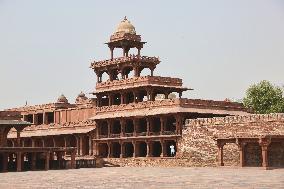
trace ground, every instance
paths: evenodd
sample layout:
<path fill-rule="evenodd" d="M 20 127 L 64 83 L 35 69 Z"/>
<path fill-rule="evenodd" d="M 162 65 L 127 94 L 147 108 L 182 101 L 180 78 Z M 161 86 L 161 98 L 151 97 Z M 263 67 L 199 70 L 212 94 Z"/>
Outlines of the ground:
<path fill-rule="evenodd" d="M 162 168 L 144 167 L 140 168 L 118 167 L 110 167 L 108 168 L 95 168 L 68 170 L 61 170 L 39 171 L 0 173 L 0 188 L 83 188 L 129 188 L 133 189 L 138 188 L 223 188 L 284 188 L 284 169 L 264 170 L 257 168 L 174 168 Z"/>

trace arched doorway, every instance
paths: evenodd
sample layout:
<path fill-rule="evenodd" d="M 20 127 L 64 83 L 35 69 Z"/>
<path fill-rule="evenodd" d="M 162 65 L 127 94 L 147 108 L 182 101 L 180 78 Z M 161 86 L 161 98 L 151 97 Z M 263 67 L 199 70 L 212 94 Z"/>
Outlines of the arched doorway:
<path fill-rule="evenodd" d="M 137 142 L 136 144 L 137 150 L 135 151 L 137 151 L 136 155 L 139 157 L 146 157 L 147 155 L 147 146 L 146 142 L 142 141 L 141 142 Z"/>
<path fill-rule="evenodd" d="M 161 155 L 162 150 L 161 143 L 158 141 L 153 141 L 152 144 L 152 156 L 155 157 L 160 157 Z"/>
<path fill-rule="evenodd" d="M 134 149 L 132 142 L 126 142 L 125 144 L 124 142 L 125 153 L 125 157 L 133 157 Z"/>

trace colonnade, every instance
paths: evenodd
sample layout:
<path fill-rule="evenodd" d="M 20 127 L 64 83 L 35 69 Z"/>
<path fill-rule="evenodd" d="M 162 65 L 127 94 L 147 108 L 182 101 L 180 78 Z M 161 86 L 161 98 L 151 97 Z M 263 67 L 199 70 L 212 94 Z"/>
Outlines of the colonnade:
<path fill-rule="evenodd" d="M 98 141 L 95 143 L 96 155 L 106 158 L 117 158 L 140 157 L 172 157 L 176 156 L 177 148 L 177 143 L 175 138 L 170 138 L 166 139 L 159 139 L 153 140 L 155 139 L 134 140 L 136 139 L 130 140 L 114 140 L 102 141 Z M 171 154 L 170 147 L 172 145 L 173 145 L 175 150 L 175 154 Z"/>
<path fill-rule="evenodd" d="M 107 106 L 118 105 L 122 104 L 137 103 L 144 101 L 145 96 L 146 98 L 146 100 L 149 101 L 155 101 L 157 95 L 159 94 L 163 94 L 166 100 L 167 99 L 169 98 L 169 94 L 175 91 L 165 90 L 161 92 L 157 92 L 154 90 L 150 88 L 146 88 L 145 90 L 141 89 L 137 90 L 133 89 L 130 91 L 123 91 L 115 93 L 113 92 L 102 94 L 97 94 L 97 105 L 98 107 Z M 182 96 L 182 92 L 178 92 L 180 99 Z"/>
<path fill-rule="evenodd" d="M 127 118 L 129 119 L 122 118 L 116 119 L 112 119 L 97 121 L 96 137 L 97 139 L 102 138 L 108 138 L 131 137 L 145 136 L 160 135 L 181 135 L 182 128 L 183 117 L 179 115 L 172 116 L 168 115 L 168 116 L 151 117 L 141 118 Z"/>
<path fill-rule="evenodd" d="M 24 147 L 65 147 L 63 148 L 70 147 L 75 147 L 77 148 L 76 153 L 77 156 L 92 155 L 93 155 L 93 147 L 92 134 L 87 133 L 89 134 L 76 134 L 51 136 L 31 137 L 27 138 L 23 137 L 21 137 L 19 146 Z M 16 139 L 12 138 L 14 139 L 9 138 L 8 141 L 8 146 L 10 147 L 14 147 L 18 146 L 17 143 Z M 69 154 L 64 154 L 67 155 L 71 155 Z"/>

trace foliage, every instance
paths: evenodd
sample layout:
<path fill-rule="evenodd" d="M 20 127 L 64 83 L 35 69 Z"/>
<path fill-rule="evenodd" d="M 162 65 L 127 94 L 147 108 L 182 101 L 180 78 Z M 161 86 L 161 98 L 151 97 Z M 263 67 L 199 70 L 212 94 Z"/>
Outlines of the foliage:
<path fill-rule="evenodd" d="M 269 81 L 264 80 L 259 83 L 253 85 L 248 88 L 246 92 L 246 96 L 243 100 L 244 105 L 248 108 L 252 109 L 255 113 L 262 113 L 260 114 L 269 113 L 277 113 L 284 112 L 284 104 L 283 89 L 280 87 L 272 85 Z"/>

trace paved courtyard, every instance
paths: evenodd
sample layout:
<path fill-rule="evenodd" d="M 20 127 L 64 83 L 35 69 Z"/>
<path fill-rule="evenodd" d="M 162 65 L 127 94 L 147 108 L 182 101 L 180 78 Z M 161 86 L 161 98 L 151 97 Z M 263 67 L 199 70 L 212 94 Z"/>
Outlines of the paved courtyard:
<path fill-rule="evenodd" d="M 129 188 L 133 189 L 138 188 L 223 188 L 284 188 L 284 169 L 264 170 L 253 168 L 168 168 L 138 168 L 115 167 L 111 168 L 95 168 L 71 170 L 61 170 L 39 171 L 0 173 L 0 188 L 73 188 Z"/>

